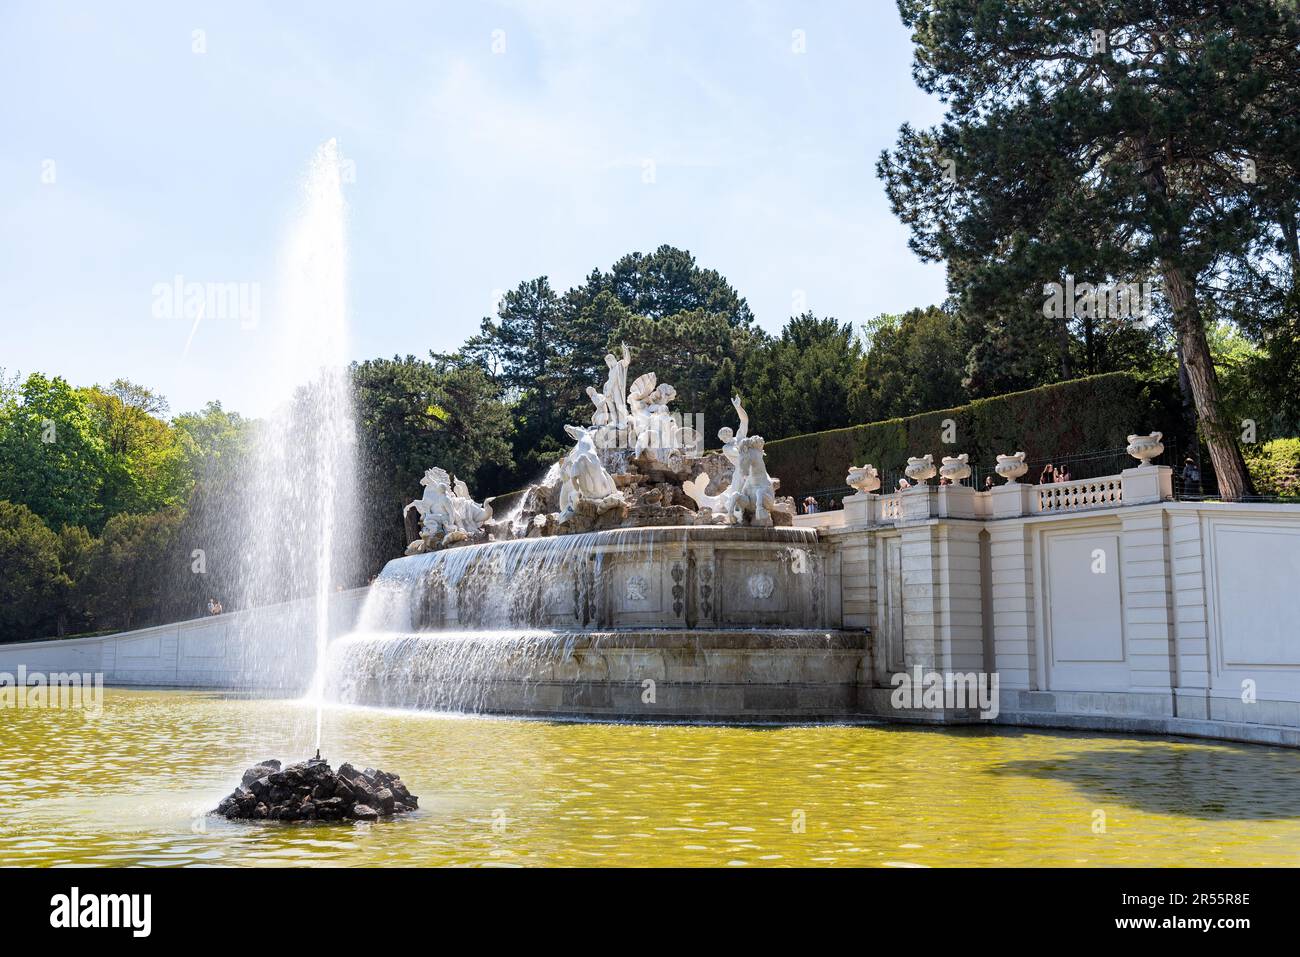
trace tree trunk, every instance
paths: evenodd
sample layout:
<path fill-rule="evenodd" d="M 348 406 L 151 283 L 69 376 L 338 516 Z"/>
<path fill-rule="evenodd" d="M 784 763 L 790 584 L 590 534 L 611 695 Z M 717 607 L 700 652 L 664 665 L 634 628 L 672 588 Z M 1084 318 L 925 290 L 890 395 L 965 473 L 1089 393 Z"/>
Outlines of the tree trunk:
<path fill-rule="evenodd" d="M 1070 338 L 1068 314 L 1070 310 L 1066 309 L 1058 322 L 1056 331 L 1057 347 L 1059 352 L 1061 375 L 1063 380 L 1068 380 L 1072 378 L 1072 367 L 1070 353 Z"/>
<path fill-rule="evenodd" d="M 1199 419 L 1199 429 L 1208 448 L 1216 474 L 1220 498 L 1233 501 L 1253 492 L 1253 487 L 1236 439 L 1236 432 L 1225 419 L 1216 375 L 1195 290 L 1177 258 L 1180 247 L 1176 235 L 1157 232 L 1158 247 L 1161 251 L 1159 262 L 1174 318 L 1174 324 Z M 1143 176 L 1147 192 L 1159 209 L 1168 205 L 1168 181 L 1163 167 L 1157 160 L 1147 167 Z M 1165 149 L 1153 150 L 1151 143 L 1143 137 L 1138 142 L 1141 156 L 1164 155 Z"/>
<path fill-rule="evenodd" d="M 1165 286 L 1173 311 L 1175 328 L 1199 418 L 1200 430 L 1208 447 L 1217 478 L 1219 495 L 1226 500 L 1239 500 L 1242 496 L 1253 493 L 1253 487 L 1235 436 L 1235 430 L 1223 415 L 1218 382 L 1196 296 L 1181 267 L 1164 260 L 1161 265 Z"/>

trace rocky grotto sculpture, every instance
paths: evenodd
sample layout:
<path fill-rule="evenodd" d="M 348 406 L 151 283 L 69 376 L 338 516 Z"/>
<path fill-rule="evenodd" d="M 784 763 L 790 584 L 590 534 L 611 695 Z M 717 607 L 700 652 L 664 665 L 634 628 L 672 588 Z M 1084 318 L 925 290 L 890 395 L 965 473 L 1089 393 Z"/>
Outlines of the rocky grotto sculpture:
<path fill-rule="evenodd" d="M 213 813 L 232 819 L 292 822 L 333 822 L 370 821 L 415 810 L 419 799 L 405 787 L 399 776 L 368 768 L 360 772 L 346 762 L 335 772 L 319 755 L 313 759 L 283 768 L 279 760 L 268 759 L 246 770 L 237 789 L 222 800 Z"/>

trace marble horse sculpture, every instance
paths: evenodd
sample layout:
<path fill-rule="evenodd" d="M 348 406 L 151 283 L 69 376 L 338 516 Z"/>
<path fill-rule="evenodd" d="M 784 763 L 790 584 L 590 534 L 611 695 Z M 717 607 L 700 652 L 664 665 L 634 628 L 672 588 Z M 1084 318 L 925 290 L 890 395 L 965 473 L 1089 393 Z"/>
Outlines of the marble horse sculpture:
<path fill-rule="evenodd" d="M 420 543 L 424 550 L 447 546 L 467 539 L 480 533 L 485 522 L 492 518 L 491 505 L 481 505 L 473 500 L 465 483 L 459 479 L 454 479 L 442 468 L 434 467 L 427 471 L 421 481 L 424 490 L 421 498 L 408 504 L 403 514 L 415 510 L 420 518 Z"/>
<path fill-rule="evenodd" d="M 737 470 L 741 477 L 740 485 L 732 504 L 732 512 L 736 520 L 759 526 L 769 526 L 773 523 L 769 511 L 774 507 L 776 486 L 766 469 L 763 437 L 756 435 L 747 437 L 739 441 L 739 462 Z"/>
<path fill-rule="evenodd" d="M 718 495 L 710 495 L 706 492 L 710 477 L 707 472 L 702 472 L 694 479 L 683 482 L 683 489 L 699 508 L 707 508 L 715 515 L 723 517 L 723 521 L 730 522 L 733 510 L 733 505 L 742 477 L 737 467 L 739 463 L 739 442 L 747 436 L 748 418 L 740 397 L 734 396 L 732 403 L 738 414 L 739 426 L 735 433 L 729 426 L 719 429 L 718 436 L 723 443 L 721 453 L 731 466 L 731 476 L 727 485 Z"/>
<path fill-rule="evenodd" d="M 762 436 L 748 436 L 748 417 L 738 396 L 731 401 L 739 417 L 739 428 L 734 434 L 728 426 L 718 432 L 723 444 L 722 454 L 732 466 L 731 478 L 726 488 L 715 496 L 706 493 L 709 475 L 702 471 L 695 479 L 684 482 L 681 488 L 702 508 L 707 508 L 727 524 L 749 522 L 756 525 L 771 525 L 770 509 L 775 505 L 776 482 L 768 475 L 764 458 Z"/>

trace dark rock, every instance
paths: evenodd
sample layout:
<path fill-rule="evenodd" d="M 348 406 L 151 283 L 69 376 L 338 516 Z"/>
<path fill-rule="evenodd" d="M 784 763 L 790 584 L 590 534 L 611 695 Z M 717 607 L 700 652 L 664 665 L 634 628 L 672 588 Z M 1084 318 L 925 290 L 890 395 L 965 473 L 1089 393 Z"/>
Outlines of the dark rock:
<path fill-rule="evenodd" d="M 348 782 L 349 787 L 352 791 L 358 801 L 368 802 L 374 799 L 375 789 L 368 780 L 359 776 Z"/>
<path fill-rule="evenodd" d="M 359 771 L 350 764 L 343 764 L 336 774 L 324 760 L 313 759 L 286 767 L 275 760 L 267 760 L 245 771 L 236 790 L 221 800 L 215 812 L 231 819 L 274 820 L 284 822 L 312 821 L 335 822 L 350 820 L 370 821 L 415 810 L 419 800 L 410 793 L 398 775 L 372 768 Z"/>
<path fill-rule="evenodd" d="M 245 786 L 258 779 L 280 770 L 281 765 L 279 761 L 271 759 L 259 763 L 245 771 L 241 783 Z"/>

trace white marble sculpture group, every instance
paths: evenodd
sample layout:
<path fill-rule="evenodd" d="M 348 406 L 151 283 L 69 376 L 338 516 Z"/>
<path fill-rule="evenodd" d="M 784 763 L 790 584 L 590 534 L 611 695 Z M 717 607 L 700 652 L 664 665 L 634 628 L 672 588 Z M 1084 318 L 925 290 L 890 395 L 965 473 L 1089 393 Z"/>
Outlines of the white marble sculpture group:
<path fill-rule="evenodd" d="M 648 372 L 636 378 L 629 388 L 627 379 L 631 358 L 630 349 L 623 343 L 620 358 L 608 353 L 604 358 L 609 371 L 602 390 L 589 386 L 585 391 L 595 407 L 591 417 L 592 437 L 596 449 L 630 448 L 634 456 L 646 455 L 652 461 L 674 450 L 685 451 L 698 445 L 699 437 L 692 428 L 684 426 L 668 406 L 678 396 L 675 388 L 667 383 L 659 383 L 655 372 Z"/>
<path fill-rule="evenodd" d="M 627 450 L 631 458 L 667 472 L 683 469 L 683 459 L 702 454 L 702 439 L 694 428 L 683 425 L 669 407 L 677 394 L 672 385 L 658 382 L 653 372 L 643 374 L 627 385 L 630 350 L 623 344 L 621 358 L 611 354 L 604 356 L 609 372 L 602 389 L 587 387 L 586 392 L 594 407 L 589 426 L 565 425 L 565 431 L 576 444 L 551 471 L 549 480 L 558 484 L 558 512 L 551 513 L 552 523 L 539 514 L 532 522 L 540 527 L 561 528 L 582 510 L 588 517 L 626 508 L 628 502 L 606 463 L 621 461 L 610 450 Z M 704 520 L 724 524 L 772 525 L 778 484 L 766 471 L 763 437 L 748 434 L 748 417 L 738 396 L 731 401 L 739 417 L 739 429 L 721 428 L 718 434 L 730 473 L 725 489 L 708 495 L 709 472 L 681 482 L 681 489 L 699 510 L 709 510 Z M 409 546 L 408 553 L 432 550 L 483 537 L 485 524 L 492 519 L 491 505 L 474 503 L 464 482 L 452 479 L 444 469 L 434 467 L 425 474 L 423 496 L 406 507 L 420 515 L 420 539 Z"/>
<path fill-rule="evenodd" d="M 453 478 L 442 468 L 435 467 L 428 469 L 421 481 L 424 490 L 420 499 L 413 501 L 406 506 L 404 514 L 414 509 L 420 517 L 420 547 L 416 548 L 417 543 L 412 543 L 412 548 L 419 551 L 448 546 L 480 534 L 484 523 L 492 518 L 491 504 L 481 505 L 473 500 L 464 482 Z"/>
<path fill-rule="evenodd" d="M 621 359 L 611 354 L 604 356 L 609 372 L 602 389 L 586 388 L 594 407 L 589 426 L 564 426 L 575 445 L 552 469 L 547 481 L 527 491 L 555 494 L 558 505 L 527 512 L 533 519 L 524 523 L 549 535 L 573 530 L 594 518 L 625 520 L 633 500 L 619 486 L 647 481 L 660 482 L 675 473 L 677 486 L 663 484 L 642 492 L 634 504 L 667 504 L 670 497 L 677 499 L 677 514 L 691 514 L 684 501 L 695 502 L 695 520 L 720 524 L 773 525 L 773 510 L 788 523 L 794 509 L 789 499 L 777 503 L 778 482 L 767 473 L 763 437 L 748 434 L 749 421 L 739 395 L 731 400 L 740 422 L 736 431 L 724 426 L 718 433 L 727 469 L 710 453 L 716 479 L 727 483 L 715 495 L 708 492 L 711 476 L 706 468 L 690 479 L 682 461 L 701 444 L 696 430 L 682 425 L 669 406 L 677 391 L 649 372 L 626 384 L 632 354 L 623 344 Z M 405 513 L 415 510 L 419 516 L 419 538 L 408 546 L 408 555 L 486 538 L 485 525 L 493 519 L 491 503 L 475 503 L 464 483 L 436 466 L 425 473 L 421 498 L 406 505 Z M 908 458 L 905 473 L 912 482 L 924 484 L 939 474 L 947 483 L 958 484 L 973 474 L 967 453 L 944 457 L 937 468 L 932 453 Z M 1145 467 L 1164 450 L 1161 432 L 1129 436 L 1128 452 Z M 845 480 L 859 495 L 870 495 L 881 487 L 880 473 L 872 464 L 851 468 Z M 1011 486 L 1027 471 L 1024 451 L 998 456 L 995 471 Z M 650 472 L 625 474 L 628 454 Z M 506 537 L 517 535 L 514 520 L 502 522 Z M 620 474 L 616 481 L 606 463 L 614 462 Z M 569 524 L 581 511 L 584 520 Z M 624 450 L 621 458 L 611 450 Z"/>
<path fill-rule="evenodd" d="M 560 464 L 559 521 L 566 521 L 575 514 L 582 501 L 594 503 L 598 514 L 621 505 L 623 499 L 613 478 L 600 460 L 595 439 L 598 429 L 567 425 L 564 430 L 577 443 Z"/>
<path fill-rule="evenodd" d="M 722 453 L 732 467 L 731 477 L 727 486 L 717 495 L 708 495 L 709 474 L 702 472 L 694 479 L 683 482 L 683 489 L 700 508 L 707 508 L 725 524 L 747 523 L 757 525 L 771 524 L 770 511 L 775 503 L 775 483 L 767 472 L 763 451 L 764 441 L 762 436 L 748 436 L 748 418 L 739 396 L 731 399 L 739 419 L 739 427 L 734 433 L 728 426 L 720 429 L 718 435 L 723 442 Z"/>

